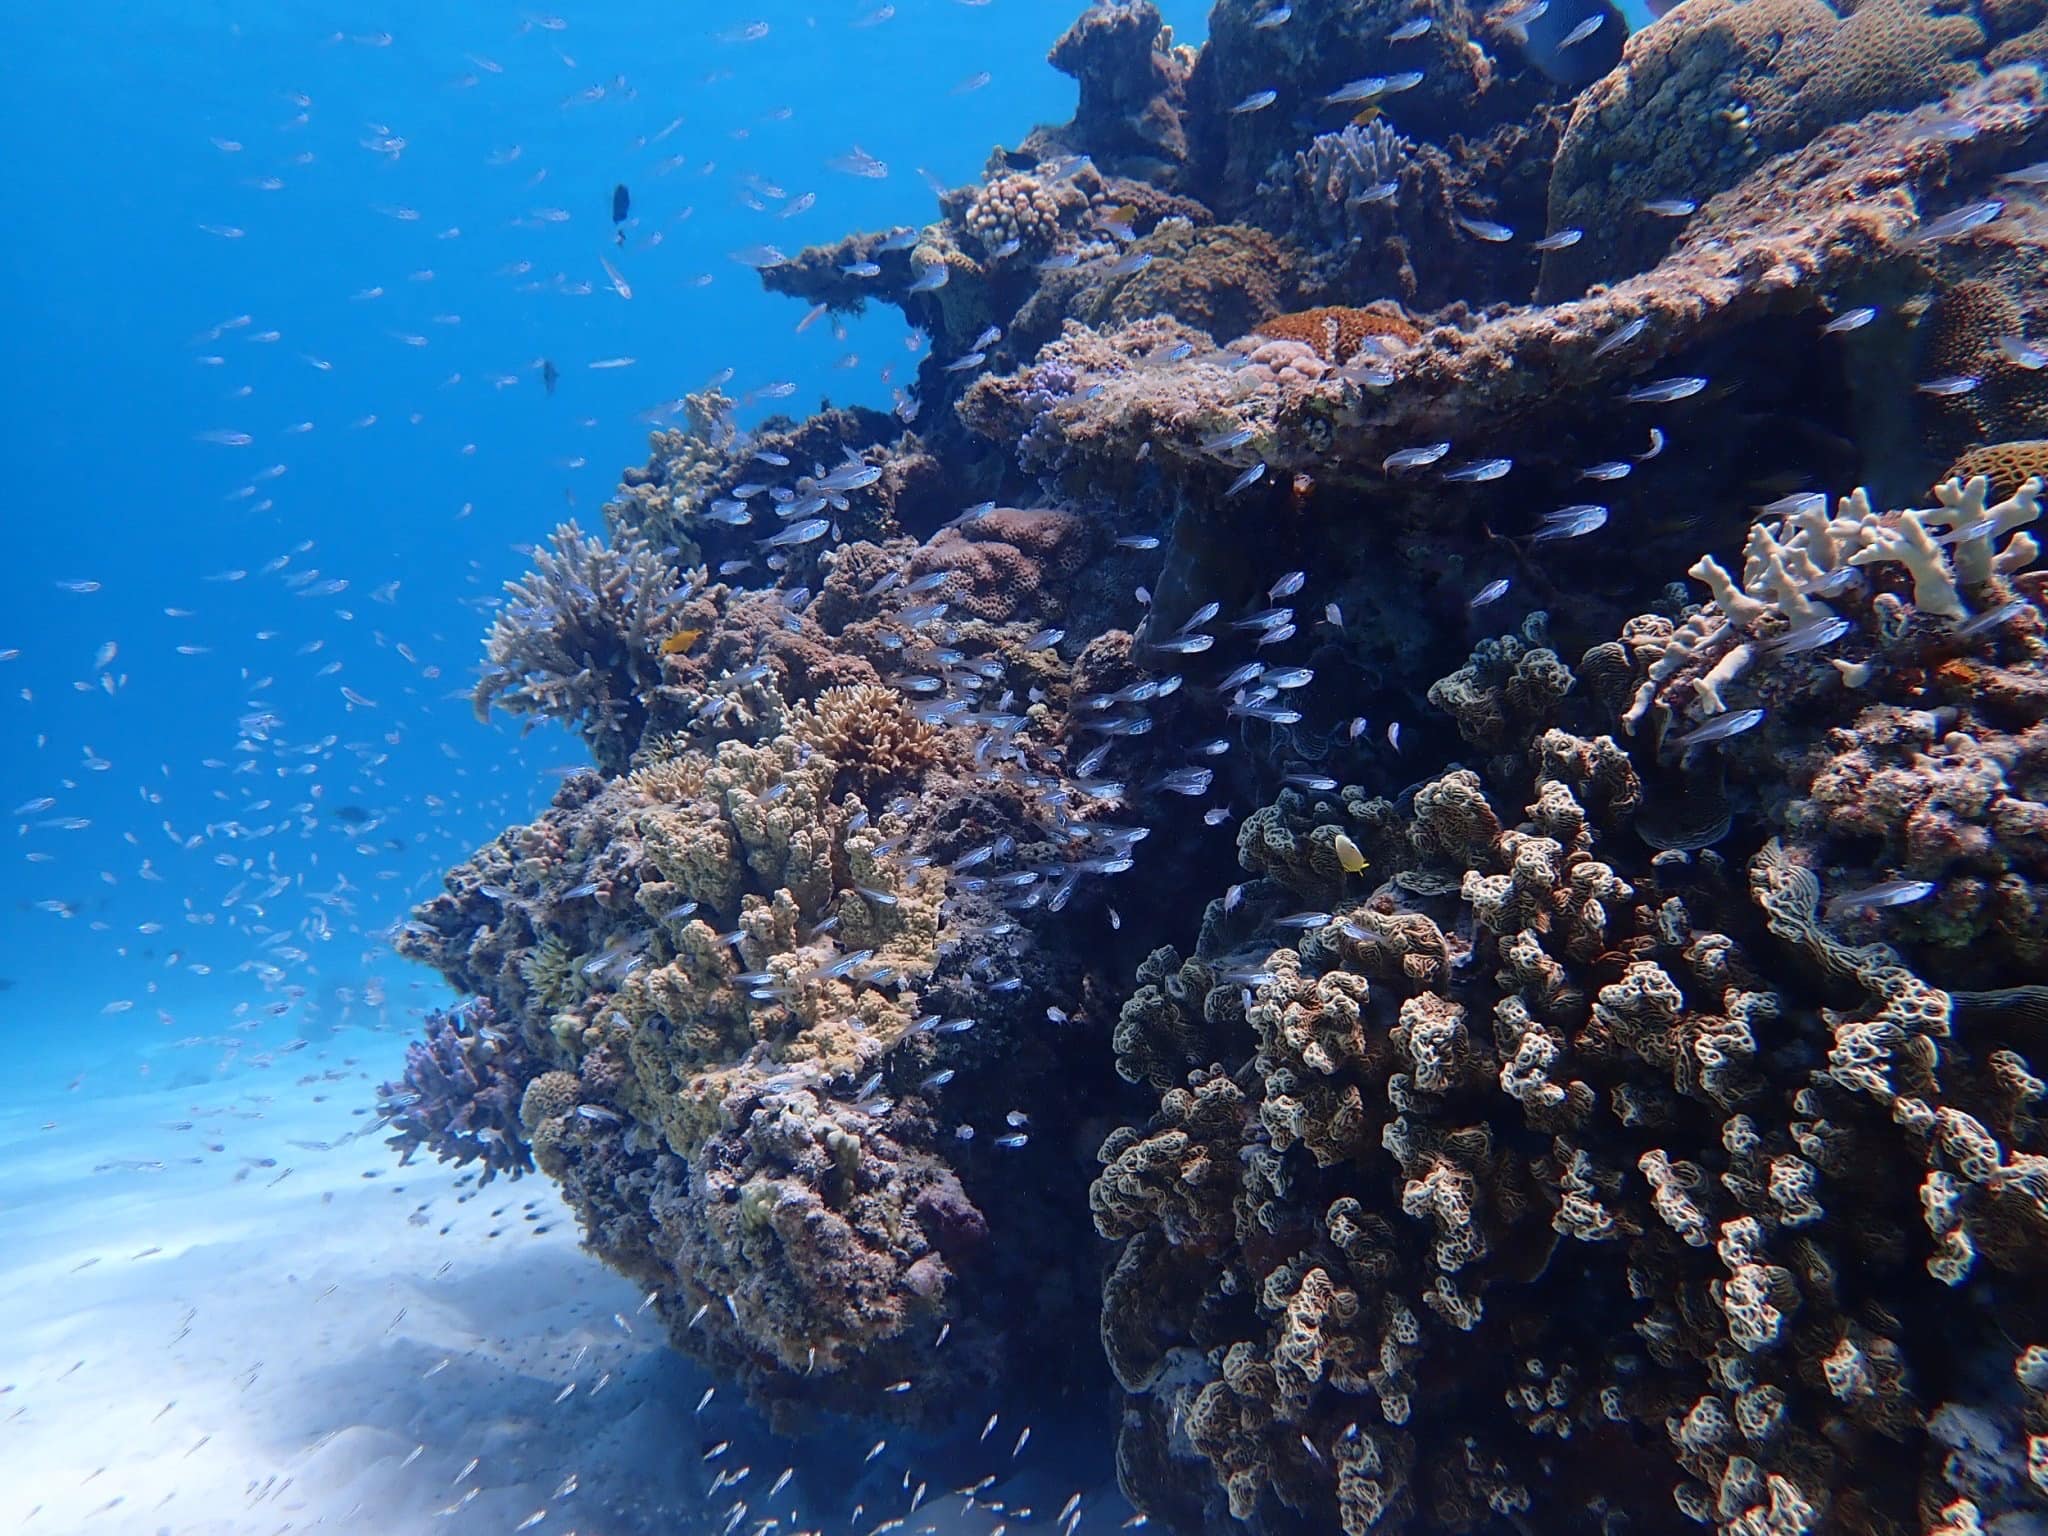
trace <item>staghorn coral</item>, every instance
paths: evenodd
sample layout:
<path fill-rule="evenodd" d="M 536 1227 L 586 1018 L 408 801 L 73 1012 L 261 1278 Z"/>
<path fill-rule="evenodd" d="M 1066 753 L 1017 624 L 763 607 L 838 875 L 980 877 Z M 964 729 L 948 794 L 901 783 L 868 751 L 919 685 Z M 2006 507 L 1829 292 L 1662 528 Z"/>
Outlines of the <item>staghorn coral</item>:
<path fill-rule="evenodd" d="M 511 713 L 565 720 L 577 728 L 602 766 L 617 772 L 634 748 L 646 717 L 647 698 L 661 682 L 662 645 L 687 594 L 678 585 L 675 570 L 636 532 L 608 545 L 584 533 L 572 522 L 559 526 L 551 537 L 552 548 L 536 552 L 534 572 L 506 587 L 506 601 L 486 640 L 487 665 L 473 695 L 480 719 L 495 705 Z"/>

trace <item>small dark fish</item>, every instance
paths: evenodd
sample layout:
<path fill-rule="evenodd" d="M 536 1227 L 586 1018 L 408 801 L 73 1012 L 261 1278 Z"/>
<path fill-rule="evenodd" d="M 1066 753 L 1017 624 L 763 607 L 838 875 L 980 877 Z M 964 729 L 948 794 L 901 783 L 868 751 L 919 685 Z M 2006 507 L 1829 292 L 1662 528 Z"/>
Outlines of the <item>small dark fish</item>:
<path fill-rule="evenodd" d="M 546 393 L 551 397 L 554 393 L 559 377 L 559 371 L 555 364 L 549 359 L 542 359 L 542 377 Z"/>
<path fill-rule="evenodd" d="M 1765 716 L 1765 709 L 1752 708 L 1721 715 L 1692 730 L 1672 739 L 1671 746 L 1684 748 L 1726 740 L 1749 731 L 1761 723 Z"/>
<path fill-rule="evenodd" d="M 1839 914 L 1905 905 L 1921 901 L 1935 893 L 1936 886 L 1927 880 L 1892 879 L 1838 896 L 1828 903 L 1829 914 Z"/>
<path fill-rule="evenodd" d="M 630 194 L 626 185 L 620 182 L 613 190 L 611 204 L 611 216 L 615 226 L 622 226 L 630 213 Z M 621 227 L 615 231 L 615 237 L 618 244 L 624 246 L 624 233 Z"/>

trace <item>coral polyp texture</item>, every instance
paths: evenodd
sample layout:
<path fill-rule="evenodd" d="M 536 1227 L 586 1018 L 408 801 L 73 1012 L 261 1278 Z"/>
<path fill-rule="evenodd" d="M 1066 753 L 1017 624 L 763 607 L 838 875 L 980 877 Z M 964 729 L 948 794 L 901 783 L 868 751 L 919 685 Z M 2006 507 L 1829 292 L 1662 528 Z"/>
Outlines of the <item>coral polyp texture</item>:
<path fill-rule="evenodd" d="M 1177 41 L 1150 0 L 1101 0 L 1053 45 L 1078 110 L 1001 148 L 922 225 L 856 233 L 766 265 L 764 285 L 841 315 L 889 304 L 918 330 L 918 374 L 887 403 L 753 423 L 715 389 L 677 401 L 605 513 L 605 540 L 564 526 L 496 614 L 477 702 L 577 729 L 595 762 L 454 871 L 397 938 L 471 1001 L 434 1018 L 381 1108 L 398 1148 L 554 1180 L 596 1255 L 649 1293 L 673 1340 L 793 1427 L 833 1413 L 958 1426 L 965 1403 L 1098 1405 L 1125 1496 L 1155 1524 L 1194 1536 L 1712 1529 L 1727 1536 L 2024 1532 L 2048 1521 L 2048 601 L 2043 542 L 2048 123 L 2037 6 L 1690 0 L 1631 36 L 1606 6 L 1220 0 L 1200 48 Z"/>

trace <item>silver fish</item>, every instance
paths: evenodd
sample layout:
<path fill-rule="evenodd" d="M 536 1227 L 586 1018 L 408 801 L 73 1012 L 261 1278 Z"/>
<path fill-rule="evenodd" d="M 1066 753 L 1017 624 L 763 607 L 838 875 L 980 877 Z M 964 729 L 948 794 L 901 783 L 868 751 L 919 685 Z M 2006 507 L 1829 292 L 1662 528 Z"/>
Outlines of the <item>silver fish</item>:
<path fill-rule="evenodd" d="M 1249 25 L 1255 30 L 1268 30 L 1284 25 L 1292 16 L 1291 6 L 1282 4 L 1262 14 L 1253 20 Z"/>
<path fill-rule="evenodd" d="M 1915 386 L 1916 391 L 1938 397 L 1955 397 L 1973 392 L 1982 382 L 1978 375 L 1950 375 L 1924 381 Z"/>
<path fill-rule="evenodd" d="M 1489 605 L 1506 595 L 1511 585 L 1510 578 L 1497 578 L 1484 585 L 1469 601 L 1468 607 L 1474 610 Z"/>
<path fill-rule="evenodd" d="M 1229 110 L 1233 114 L 1244 114 L 1258 111 L 1270 106 L 1277 100 L 1278 92 L 1272 89 L 1264 89 L 1248 95 Z"/>
<path fill-rule="evenodd" d="M 1369 101 L 1385 92 L 1388 83 L 1384 77 L 1364 77 L 1344 84 L 1321 99 L 1324 105 L 1335 105 Z"/>
<path fill-rule="evenodd" d="M 1558 51 L 1574 46 L 1589 39 L 1600 30 L 1606 19 L 1605 11 L 1598 11 L 1573 27 L 1556 45 Z"/>
<path fill-rule="evenodd" d="M 1648 315 L 1633 318 L 1598 344 L 1592 355 L 1595 360 L 1608 354 L 1638 337 L 1647 327 Z"/>
<path fill-rule="evenodd" d="M 1779 636 L 1769 644 L 1770 651 L 1778 655 L 1798 654 L 1831 645 L 1849 633 L 1852 626 L 1847 619 L 1835 615 L 1799 625 Z"/>
<path fill-rule="evenodd" d="M 1404 23 L 1390 31 L 1387 36 L 1387 41 L 1391 43 L 1417 39 L 1427 34 L 1432 29 L 1433 21 L 1430 16 L 1421 16 Z"/>
<path fill-rule="evenodd" d="M 1671 218 L 1687 218 L 1697 210 L 1697 204 L 1693 200 L 1682 198 L 1658 198 L 1644 201 L 1639 205 L 1642 211 L 1658 217 Z"/>
<path fill-rule="evenodd" d="M 1383 461 L 1383 472 L 1390 475 L 1433 464 L 1447 454 L 1451 446 L 1448 440 L 1427 445 L 1403 449 L 1390 454 Z"/>
<path fill-rule="evenodd" d="M 801 521 L 760 542 L 766 546 L 789 547 L 811 542 L 825 536 L 831 525 L 829 519 L 820 517 Z"/>
<path fill-rule="evenodd" d="M 1879 909 L 1916 903 L 1934 894 L 1937 888 L 1933 882 L 1901 878 L 1889 880 L 1842 894 L 1827 903 L 1830 914 Z"/>
<path fill-rule="evenodd" d="M 1603 461 L 1580 471 L 1577 478 L 1598 481 L 1610 481 L 1622 479 L 1632 472 L 1633 465 L 1626 461 Z"/>
<path fill-rule="evenodd" d="M 1725 740 L 1749 731 L 1761 723 L 1765 716 L 1765 709 L 1751 708 L 1721 715 L 1698 727 L 1672 739 L 1671 746 L 1685 748 Z"/>
<path fill-rule="evenodd" d="M 1490 243 L 1502 243 L 1512 240 L 1515 234 L 1512 228 L 1496 222 L 1478 219 L 1456 214 L 1453 219 L 1460 227 L 1475 238 Z"/>
<path fill-rule="evenodd" d="M 2024 613 L 2030 606 L 2025 599 L 2015 598 L 1963 622 L 1950 633 L 1956 638 L 1967 638 L 2001 626 Z"/>
<path fill-rule="evenodd" d="M 1566 249 L 1577 244 L 1583 239 L 1584 230 L 1573 227 L 1567 227 L 1545 237 L 1531 242 L 1531 248 L 1540 251 L 1551 252 Z"/>
<path fill-rule="evenodd" d="M 1532 537 L 1532 543 L 1576 538 L 1595 532 L 1607 522 L 1610 510 L 1601 504 L 1576 504 L 1546 514 L 1539 529 Z"/>
<path fill-rule="evenodd" d="M 1148 252 L 1134 252 L 1119 259 L 1105 269 L 1105 276 L 1114 277 L 1134 274 L 1151 265 L 1155 258 L 1153 254 Z"/>
<path fill-rule="evenodd" d="M 2048 365 L 2048 353 L 2019 336 L 2001 336 L 1997 341 L 1998 348 L 2008 361 L 2016 366 L 2029 371 L 2037 371 Z"/>
<path fill-rule="evenodd" d="M 1248 443 L 1254 435 L 1254 429 L 1248 426 L 1210 435 L 1200 441 L 1199 447 L 1205 452 L 1224 452 Z"/>
<path fill-rule="evenodd" d="M 1500 479 L 1510 472 L 1513 462 L 1511 458 L 1491 458 L 1463 466 L 1445 473 L 1442 478 L 1447 482 L 1462 483 L 1480 483 Z"/>
<path fill-rule="evenodd" d="M 1681 376 L 1640 386 L 1625 393 L 1623 398 L 1627 403 L 1648 404 L 1669 403 L 1695 395 L 1705 388 L 1708 382 L 1705 378 L 1696 376 Z"/>
<path fill-rule="evenodd" d="M 1236 477 L 1225 492 L 1226 497 L 1235 495 L 1248 488 L 1262 478 L 1266 471 L 1266 464 L 1262 461 L 1251 466 Z"/>
<path fill-rule="evenodd" d="M 1921 243 L 1939 241 L 1955 237 L 1982 227 L 2000 217 L 2006 206 L 2004 199 L 1988 198 L 1971 203 L 1924 224 L 1914 233 L 1913 240 Z"/>
<path fill-rule="evenodd" d="M 1862 328 L 1875 319 L 1878 312 L 1874 306 L 1864 306 L 1847 311 L 1824 324 L 1820 329 L 1823 334 L 1841 334 Z"/>
<path fill-rule="evenodd" d="M 922 269 L 905 290 L 910 293 L 931 292 L 946 285 L 950 277 L 950 268 L 943 263 L 935 263 Z"/>

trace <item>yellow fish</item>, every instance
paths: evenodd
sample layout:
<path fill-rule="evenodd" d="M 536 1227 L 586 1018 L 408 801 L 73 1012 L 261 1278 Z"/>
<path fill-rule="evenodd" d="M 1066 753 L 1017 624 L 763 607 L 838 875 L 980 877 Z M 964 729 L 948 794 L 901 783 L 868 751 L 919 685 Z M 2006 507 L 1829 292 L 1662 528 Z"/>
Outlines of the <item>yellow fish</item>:
<path fill-rule="evenodd" d="M 663 638 L 659 646 L 660 652 L 666 656 L 678 656 L 687 654 L 704 633 L 703 629 L 693 628 L 684 628 L 673 632 Z"/>
<path fill-rule="evenodd" d="M 1338 833 L 1333 841 L 1333 848 L 1341 868 L 1347 873 L 1359 873 L 1368 867 L 1368 861 L 1355 843 L 1346 834 Z"/>

